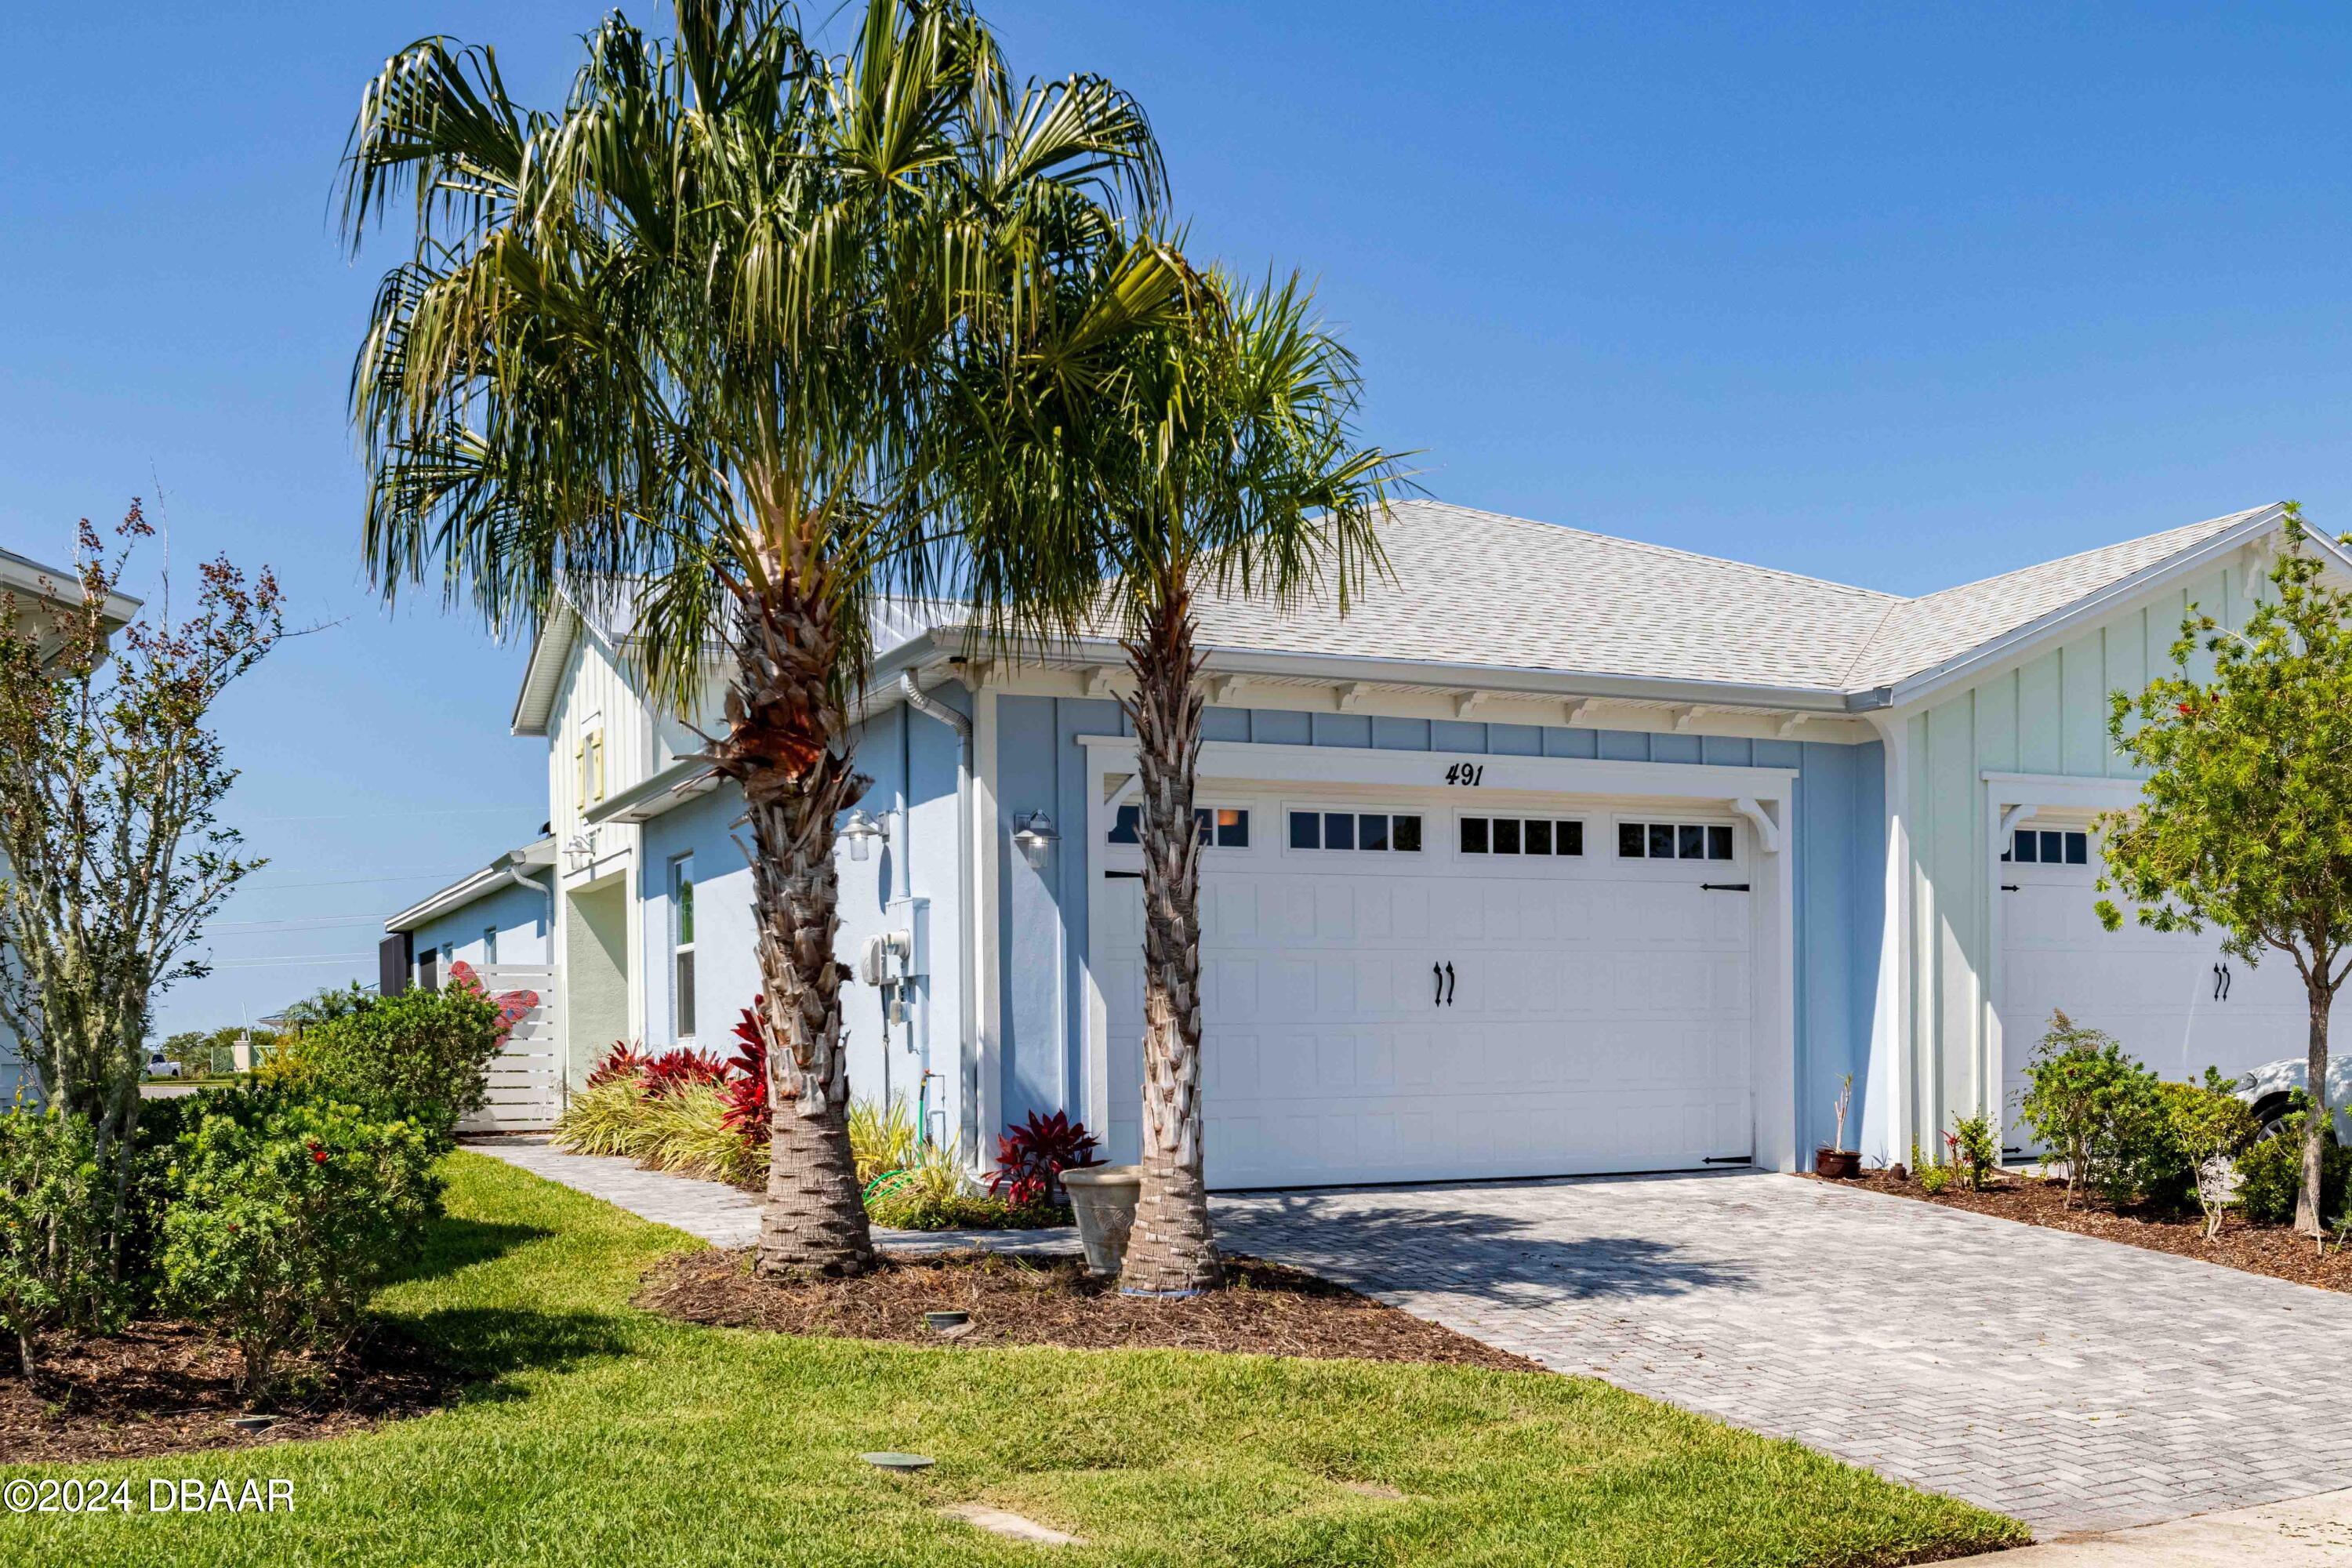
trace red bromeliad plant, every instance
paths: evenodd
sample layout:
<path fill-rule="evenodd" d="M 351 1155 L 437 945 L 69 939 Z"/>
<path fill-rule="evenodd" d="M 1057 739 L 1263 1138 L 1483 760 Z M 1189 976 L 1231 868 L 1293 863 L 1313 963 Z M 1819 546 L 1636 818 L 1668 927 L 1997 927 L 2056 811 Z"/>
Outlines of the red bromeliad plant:
<path fill-rule="evenodd" d="M 732 1035 L 739 1044 L 738 1053 L 726 1063 L 732 1075 L 722 1092 L 727 1105 L 721 1123 L 738 1134 L 747 1145 L 753 1145 L 768 1136 L 771 1124 L 767 1043 L 761 1023 L 764 1013 L 764 997 L 760 997 L 741 1013 Z"/>
<path fill-rule="evenodd" d="M 1057 1199 L 1058 1178 L 1063 1170 L 1098 1164 L 1097 1139 L 1060 1110 L 1044 1120 L 1032 1110 L 1024 1123 L 1013 1125 L 998 1141 L 997 1168 L 989 1178 L 990 1191 L 1002 1194 L 1016 1208 Z"/>
<path fill-rule="evenodd" d="M 653 1057 L 644 1065 L 640 1076 L 648 1094 L 660 1095 L 677 1092 L 695 1086 L 723 1086 L 728 1070 L 718 1059 L 691 1049 L 673 1048 Z"/>
<path fill-rule="evenodd" d="M 593 1089 L 623 1079 L 641 1078 L 648 1058 L 635 1042 L 615 1041 L 589 1076 L 586 1087 Z"/>

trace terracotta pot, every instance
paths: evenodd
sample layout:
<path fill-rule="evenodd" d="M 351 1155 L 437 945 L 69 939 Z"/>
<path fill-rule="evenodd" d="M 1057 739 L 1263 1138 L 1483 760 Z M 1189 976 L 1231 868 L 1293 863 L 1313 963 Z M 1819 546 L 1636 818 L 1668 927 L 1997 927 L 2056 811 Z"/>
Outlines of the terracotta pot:
<path fill-rule="evenodd" d="M 1072 1206 L 1089 1272 L 1098 1277 L 1115 1277 L 1120 1272 L 1139 1204 L 1141 1183 L 1140 1165 L 1066 1168 L 1058 1176 Z"/>
<path fill-rule="evenodd" d="M 1855 1179 L 1861 1173 L 1861 1157 L 1858 1151 L 1842 1150 L 1822 1147 L 1815 1151 L 1815 1173 L 1826 1178 L 1843 1180 Z"/>

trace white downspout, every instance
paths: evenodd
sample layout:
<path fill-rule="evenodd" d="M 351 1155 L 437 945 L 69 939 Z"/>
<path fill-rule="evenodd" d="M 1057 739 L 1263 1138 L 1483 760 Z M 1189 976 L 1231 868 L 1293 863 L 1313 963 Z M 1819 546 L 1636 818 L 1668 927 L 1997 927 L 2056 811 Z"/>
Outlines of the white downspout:
<path fill-rule="evenodd" d="M 973 766 L 973 728 L 971 719 L 923 692 L 912 669 L 900 671 L 900 690 L 910 710 L 948 726 L 959 738 L 957 788 L 958 813 L 957 900 L 959 986 L 959 1143 L 971 1132 L 970 1149 L 978 1150 L 976 1013 L 974 958 L 978 917 L 971 893 L 971 795 Z M 971 1081 L 966 1081 L 966 1065 L 971 1068 Z M 924 1069 L 929 1071 L 928 1041 Z"/>

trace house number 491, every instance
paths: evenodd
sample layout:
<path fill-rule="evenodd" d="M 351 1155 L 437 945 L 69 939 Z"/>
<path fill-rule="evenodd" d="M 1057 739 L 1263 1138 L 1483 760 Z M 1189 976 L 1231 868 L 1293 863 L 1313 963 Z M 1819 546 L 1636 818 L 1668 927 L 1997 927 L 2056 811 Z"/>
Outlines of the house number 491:
<path fill-rule="evenodd" d="M 1444 777 L 1446 784 L 1468 787 L 1477 787 L 1483 784 L 1483 764 L 1457 763 L 1447 768 Z"/>

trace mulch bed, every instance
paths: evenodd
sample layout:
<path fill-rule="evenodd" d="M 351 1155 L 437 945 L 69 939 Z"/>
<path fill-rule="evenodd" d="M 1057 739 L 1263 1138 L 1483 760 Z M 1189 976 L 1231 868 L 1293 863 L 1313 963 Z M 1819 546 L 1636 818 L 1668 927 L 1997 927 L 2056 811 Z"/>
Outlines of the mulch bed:
<path fill-rule="evenodd" d="M 2200 1217 L 2136 1209 L 2115 1211 L 2088 1196 L 2067 1207 L 2065 1183 L 2027 1175 L 2000 1177 L 1981 1193 L 1953 1187 L 1932 1196 L 1913 1178 L 1897 1180 L 1884 1170 L 1868 1172 L 1856 1180 L 1829 1184 L 1885 1193 L 2173 1254 L 2327 1289 L 2352 1291 L 2352 1254 L 2332 1246 L 2323 1258 L 2314 1240 L 2284 1226 L 2253 1226 L 2231 1215 L 2217 1238 L 2206 1240 Z"/>
<path fill-rule="evenodd" d="M 690 1322 L 783 1332 L 956 1346 L 1048 1345 L 1086 1349 L 1165 1348 L 1318 1358 L 1431 1363 L 1533 1373 L 1544 1368 L 1302 1271 L 1246 1258 L 1227 1258 L 1228 1287 L 1185 1300 L 1151 1300 L 1119 1296 L 1116 1282 L 1091 1279 L 1076 1259 L 1024 1259 L 970 1250 L 921 1258 L 887 1258 L 873 1275 L 854 1279 L 778 1283 L 754 1277 L 750 1248 L 688 1254 L 657 1268 L 636 1298 L 638 1306 Z M 925 1311 L 960 1309 L 971 1313 L 970 1328 L 949 1339 L 926 1327 Z"/>
<path fill-rule="evenodd" d="M 37 1385 L 29 1387 L 15 1371 L 13 1341 L 0 1382 L 0 1462 L 77 1462 L 261 1446 L 283 1441 L 341 1436 L 431 1410 L 443 1404 L 455 1381 L 415 1347 L 386 1334 L 331 1360 L 289 1358 L 268 1411 L 275 1424 L 257 1433 L 227 1426 L 227 1418 L 248 1413 L 234 1384 L 243 1367 L 235 1346 L 186 1324 L 141 1321 L 110 1339 L 45 1346 Z"/>

